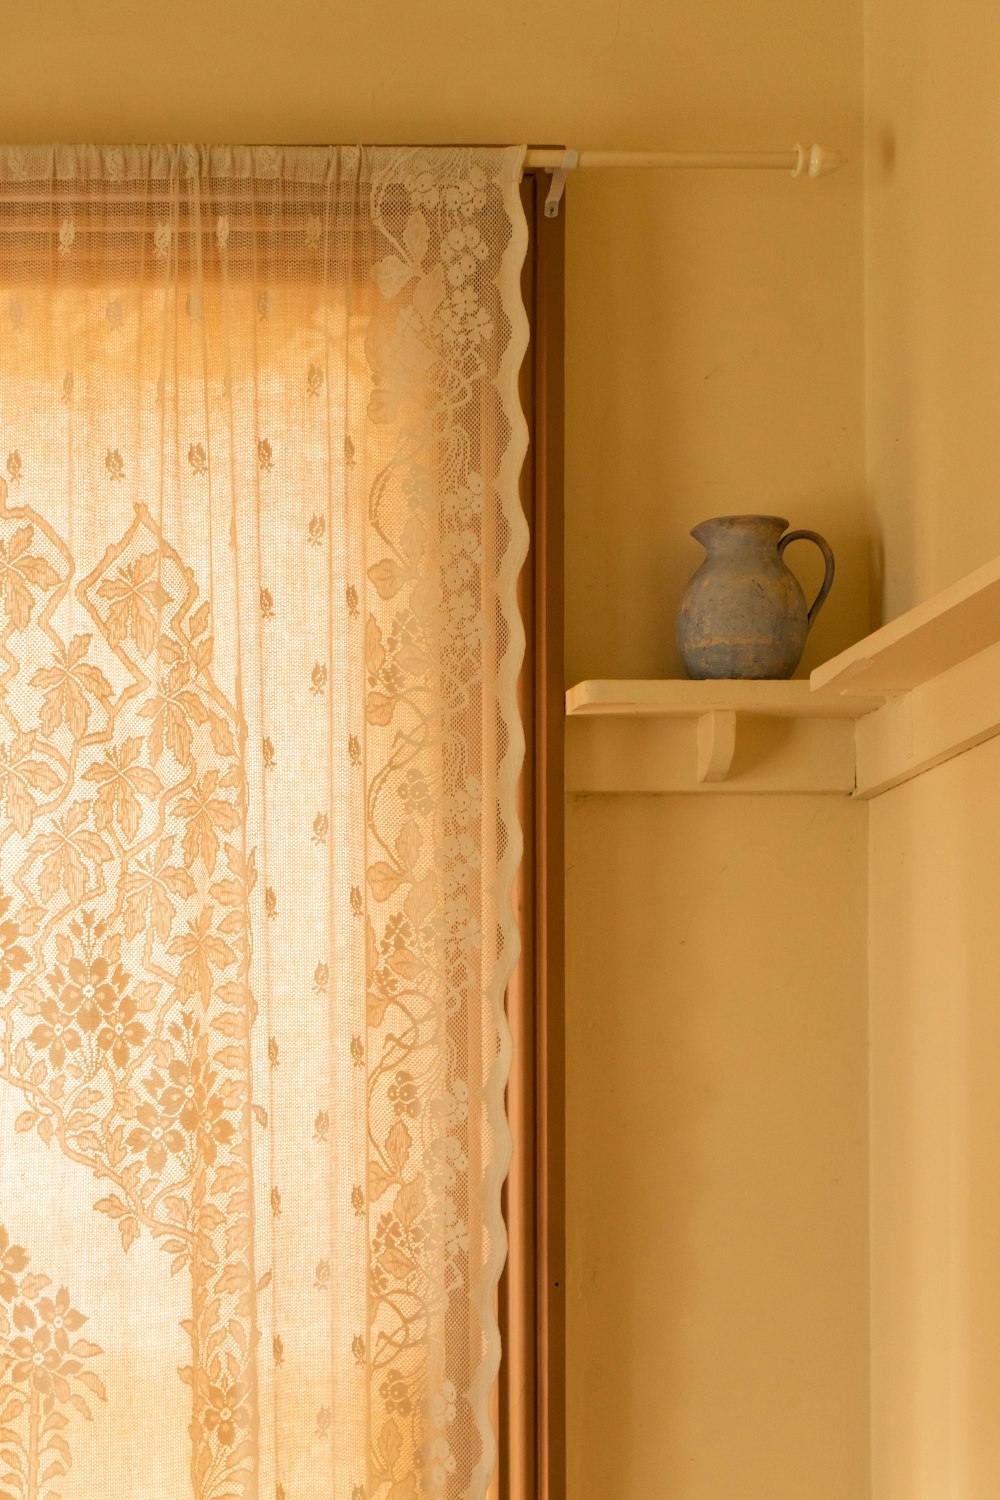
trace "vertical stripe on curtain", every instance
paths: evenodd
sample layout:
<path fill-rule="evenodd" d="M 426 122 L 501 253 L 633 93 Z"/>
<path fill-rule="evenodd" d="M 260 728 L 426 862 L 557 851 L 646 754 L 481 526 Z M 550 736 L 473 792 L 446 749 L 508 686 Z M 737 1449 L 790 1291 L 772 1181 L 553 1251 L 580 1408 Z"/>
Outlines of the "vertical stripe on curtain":
<path fill-rule="evenodd" d="M 521 845 L 514 798 L 523 745 L 515 693 L 524 640 L 514 593 L 528 538 L 516 491 L 526 441 L 516 382 L 528 332 L 518 281 L 526 243 L 518 149 L 152 147 L 0 148 L 0 1136 L 0 1495 L 5 1500 L 249 1500 L 475 1500 L 486 1492 L 495 1452 L 488 1410 L 500 1351 L 493 1304 L 505 1244 L 499 1196 L 510 1147 L 502 1102 L 509 1052 L 502 997 L 518 944 L 509 895 Z"/>

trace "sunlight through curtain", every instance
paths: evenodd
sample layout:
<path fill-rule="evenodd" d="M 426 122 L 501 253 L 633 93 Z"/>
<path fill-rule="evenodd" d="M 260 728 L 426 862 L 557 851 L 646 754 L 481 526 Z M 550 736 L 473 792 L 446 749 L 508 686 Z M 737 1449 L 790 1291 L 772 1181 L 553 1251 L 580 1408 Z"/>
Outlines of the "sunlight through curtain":
<path fill-rule="evenodd" d="M 509 1048 L 502 995 L 518 947 L 509 894 L 521 843 L 513 802 L 523 743 L 514 696 L 524 640 L 514 595 L 527 537 L 516 488 L 526 442 L 516 383 L 527 334 L 519 280 L 527 235 L 517 191 L 523 153 L 515 149 L 15 148 L 0 149 L 0 1300 L 0 1497 L 26 1500 L 453 1500 L 484 1495 L 495 1454 L 488 1407 L 500 1349 L 493 1308 L 504 1247 L 499 1195 L 510 1145 L 502 1105 Z"/>

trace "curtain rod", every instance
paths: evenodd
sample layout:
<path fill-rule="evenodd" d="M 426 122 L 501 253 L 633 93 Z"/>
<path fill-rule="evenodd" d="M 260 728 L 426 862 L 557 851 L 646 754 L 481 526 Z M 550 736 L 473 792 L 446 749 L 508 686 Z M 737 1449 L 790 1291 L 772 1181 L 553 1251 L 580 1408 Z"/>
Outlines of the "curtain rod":
<path fill-rule="evenodd" d="M 818 178 L 838 170 L 847 160 L 840 151 L 817 144 L 807 147 L 798 144 L 789 151 L 764 153 L 719 152 L 674 152 L 581 150 L 559 147 L 526 147 L 523 169 L 544 171 L 550 175 L 551 181 L 545 203 L 545 217 L 557 218 L 568 174 L 580 168 L 728 169 L 786 170 L 794 177 Z M 5 202 L 38 203 L 37 192 L 6 183 L 2 197 Z M 38 225 L 0 223 L 0 233 L 38 230 Z M 197 226 L 187 227 L 186 232 L 207 232 Z M 132 195 L 122 192 L 123 199 Z M 54 190 L 63 184 L 53 184 Z M 60 195 L 54 192 L 54 202 Z"/>
<path fill-rule="evenodd" d="M 526 169 L 539 169 L 551 173 L 552 181 L 545 205 L 546 217 L 556 217 L 568 173 L 579 168 L 646 168 L 669 169 L 681 168 L 718 169 L 786 170 L 794 177 L 817 178 L 837 170 L 846 163 L 842 152 L 816 144 L 807 148 L 797 143 L 791 151 L 767 153 L 709 152 L 637 152 L 534 148 L 527 148 L 524 164 Z"/>

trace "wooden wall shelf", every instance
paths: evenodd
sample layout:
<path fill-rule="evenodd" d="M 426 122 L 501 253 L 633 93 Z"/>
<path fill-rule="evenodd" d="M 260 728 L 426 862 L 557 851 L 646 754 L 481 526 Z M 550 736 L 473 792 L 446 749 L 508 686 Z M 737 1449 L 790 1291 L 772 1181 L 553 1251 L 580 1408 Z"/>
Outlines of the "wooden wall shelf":
<path fill-rule="evenodd" d="M 875 632 L 815 670 L 808 681 L 587 680 L 566 692 L 568 791 L 826 793 L 873 798 L 1000 733 L 1000 562 L 998 558 Z"/>
<path fill-rule="evenodd" d="M 716 680 L 712 681 L 595 679 L 581 682 L 566 692 L 566 712 L 568 716 L 619 715 L 691 718 L 710 711 L 731 711 L 741 715 L 788 718 L 856 718 L 873 710 L 884 698 L 813 691 L 809 680 L 776 681 Z"/>
<path fill-rule="evenodd" d="M 884 700 L 853 695 L 813 694 L 807 681 L 588 680 L 567 692 L 567 786 L 570 791 L 775 793 L 787 791 L 850 794 L 854 789 L 854 720 Z"/>

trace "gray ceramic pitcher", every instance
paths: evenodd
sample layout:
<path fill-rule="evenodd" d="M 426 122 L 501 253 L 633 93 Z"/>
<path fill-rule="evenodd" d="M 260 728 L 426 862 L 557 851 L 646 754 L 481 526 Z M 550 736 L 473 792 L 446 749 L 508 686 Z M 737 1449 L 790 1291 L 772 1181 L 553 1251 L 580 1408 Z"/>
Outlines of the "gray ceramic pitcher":
<path fill-rule="evenodd" d="M 677 642 L 686 672 L 693 679 L 778 679 L 791 677 L 799 664 L 810 628 L 833 583 L 835 565 L 832 550 L 822 536 L 809 530 L 786 531 L 788 520 L 766 515 L 721 516 L 697 524 L 690 534 L 705 547 L 708 555 L 689 583 L 676 617 Z M 826 565 L 824 581 L 812 606 L 808 610 L 801 586 L 782 560 L 786 546 L 798 539 L 811 540 L 821 549 Z"/>

